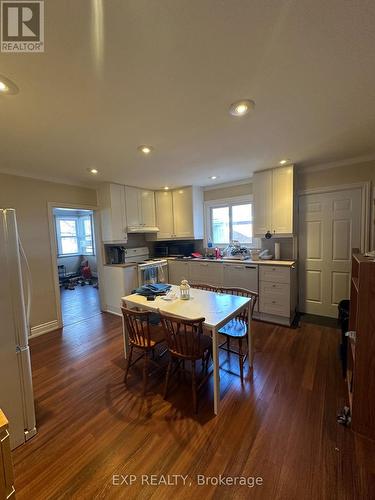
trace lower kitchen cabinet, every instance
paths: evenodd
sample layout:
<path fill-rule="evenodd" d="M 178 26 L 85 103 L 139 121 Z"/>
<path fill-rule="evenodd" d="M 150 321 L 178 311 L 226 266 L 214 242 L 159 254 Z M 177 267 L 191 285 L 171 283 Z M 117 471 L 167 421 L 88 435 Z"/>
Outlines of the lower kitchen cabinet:
<path fill-rule="evenodd" d="M 101 283 L 103 290 L 103 310 L 114 314 L 121 315 L 121 306 L 120 301 L 121 297 L 131 294 L 134 289 L 138 287 L 138 267 L 135 265 L 125 267 L 113 265 L 115 266 L 105 266 L 103 267 Z"/>
<path fill-rule="evenodd" d="M 189 261 L 169 260 L 169 283 L 179 285 L 183 279 L 187 279 L 191 284 L 205 284 L 218 286 L 244 288 L 259 293 L 259 299 L 254 310 L 254 318 L 279 324 L 290 325 L 294 319 L 297 302 L 297 294 L 296 269 L 294 265 L 274 265 L 258 263 L 230 263 L 203 261 Z"/>
<path fill-rule="evenodd" d="M 268 266 L 260 266 L 259 279 L 259 319 L 267 320 L 272 322 L 290 325 L 294 319 L 297 299 L 296 272 L 295 266 L 286 267 L 266 265 Z"/>
<path fill-rule="evenodd" d="M 182 280 L 186 279 L 186 280 L 190 281 L 189 262 L 185 261 L 174 260 L 170 260 L 168 263 L 169 283 L 173 284 L 178 285 L 180 284 Z"/>
<path fill-rule="evenodd" d="M 190 275 L 190 279 L 191 283 L 196 284 L 207 284 L 217 286 L 223 285 L 223 267 L 222 263 L 212 262 L 190 262 L 189 265 Z"/>
<path fill-rule="evenodd" d="M 230 287 L 244 288 L 251 291 L 258 292 L 258 265 L 254 264 L 223 264 L 223 286 Z M 259 305 L 257 301 L 254 311 L 258 311 Z"/>

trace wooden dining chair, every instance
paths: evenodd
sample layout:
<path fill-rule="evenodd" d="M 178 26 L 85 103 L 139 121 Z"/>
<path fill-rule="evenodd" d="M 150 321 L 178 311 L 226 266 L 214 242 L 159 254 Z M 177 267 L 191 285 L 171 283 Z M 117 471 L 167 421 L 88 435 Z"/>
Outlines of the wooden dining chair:
<path fill-rule="evenodd" d="M 138 309 L 130 309 L 122 307 L 122 312 L 130 346 L 129 356 L 127 360 L 126 368 L 124 378 L 124 382 L 126 385 L 129 368 L 139 361 L 142 357 L 144 359 L 143 372 L 143 395 L 146 391 L 148 374 L 148 367 L 150 359 L 149 355 L 154 352 L 155 347 L 165 341 L 165 337 L 164 330 L 161 324 L 157 325 L 153 324 L 153 317 L 155 314 L 149 311 L 142 311 Z M 142 351 L 142 354 L 132 363 L 133 351 L 135 349 Z"/>
<path fill-rule="evenodd" d="M 208 366 L 209 360 L 212 355 L 212 342 L 211 338 L 203 334 L 203 324 L 206 318 L 201 318 L 193 320 L 186 320 L 160 313 L 161 322 L 163 326 L 166 339 L 170 355 L 165 381 L 164 398 L 167 398 L 168 387 L 172 369 L 173 362 L 176 362 L 176 370 L 181 368 L 181 364 L 184 369 L 185 361 L 190 361 L 192 368 L 192 387 L 193 407 L 195 412 L 197 412 L 197 394 L 199 390 L 208 378 Z M 204 372 L 204 376 L 198 385 L 196 377 L 196 362 L 202 359 L 202 369 Z"/>
<path fill-rule="evenodd" d="M 216 292 L 218 291 L 218 287 L 213 285 L 205 284 L 190 284 L 190 287 L 195 289 L 199 289 L 209 291 Z"/>
<path fill-rule="evenodd" d="M 239 356 L 239 362 L 241 382 L 243 384 L 243 373 L 244 363 L 248 355 L 248 348 L 244 354 L 242 347 L 244 338 L 247 342 L 248 337 L 249 313 L 248 308 L 245 308 L 233 319 L 218 330 L 218 333 L 226 337 L 226 341 L 219 345 L 219 349 L 225 350 L 227 352 L 235 354 Z M 229 287 L 220 287 L 220 292 L 224 294 L 228 294 L 250 298 L 251 299 L 250 312 L 250 320 L 251 320 L 256 303 L 258 299 L 258 293 L 246 289 Z M 231 339 L 238 339 L 238 350 L 233 350 L 230 343 Z"/>

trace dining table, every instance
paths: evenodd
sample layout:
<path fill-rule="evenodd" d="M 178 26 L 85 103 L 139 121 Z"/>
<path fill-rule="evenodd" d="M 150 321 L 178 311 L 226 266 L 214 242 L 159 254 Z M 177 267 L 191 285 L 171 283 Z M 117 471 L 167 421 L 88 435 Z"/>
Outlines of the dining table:
<path fill-rule="evenodd" d="M 215 416 L 219 413 L 220 399 L 220 376 L 218 332 L 220 328 L 238 315 L 244 308 L 248 308 L 248 359 L 249 367 L 253 367 L 253 352 L 252 331 L 250 327 L 251 313 L 251 298 L 222 293 L 191 288 L 190 293 L 190 299 L 180 299 L 180 293 L 179 286 L 172 285 L 170 292 L 165 296 L 156 296 L 154 300 L 150 301 L 144 296 L 137 293 L 122 297 L 121 301 L 123 305 L 129 308 L 137 307 L 141 309 L 156 312 L 158 311 L 184 319 L 190 319 L 205 318 L 204 323 L 205 330 L 211 331 L 213 354 L 212 352 L 213 363 L 214 409 Z M 129 343 L 124 321 L 123 326 L 124 347 L 125 359 L 129 354 Z"/>

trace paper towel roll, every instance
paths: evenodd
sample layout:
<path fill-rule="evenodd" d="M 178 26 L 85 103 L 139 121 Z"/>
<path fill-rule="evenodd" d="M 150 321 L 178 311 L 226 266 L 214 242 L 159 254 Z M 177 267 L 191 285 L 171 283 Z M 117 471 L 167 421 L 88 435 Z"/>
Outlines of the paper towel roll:
<path fill-rule="evenodd" d="M 280 243 L 276 242 L 275 243 L 274 248 L 274 252 L 275 260 L 280 260 Z"/>

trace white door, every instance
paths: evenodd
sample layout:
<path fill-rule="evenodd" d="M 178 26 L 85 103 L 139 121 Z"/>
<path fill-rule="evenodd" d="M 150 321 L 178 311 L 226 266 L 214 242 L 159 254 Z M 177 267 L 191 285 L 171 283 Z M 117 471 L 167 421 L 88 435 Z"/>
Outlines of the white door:
<path fill-rule="evenodd" d="M 299 246 L 300 308 L 301 312 L 332 317 L 337 317 L 337 306 L 341 299 L 349 299 L 352 248 L 361 248 L 361 188 L 317 194 L 304 195 L 299 197 Z"/>
<path fill-rule="evenodd" d="M 171 238 L 174 232 L 173 211 L 172 192 L 168 191 L 159 191 L 155 193 L 156 201 L 157 225 L 159 229 L 157 236 L 158 239 L 166 239 Z"/>

